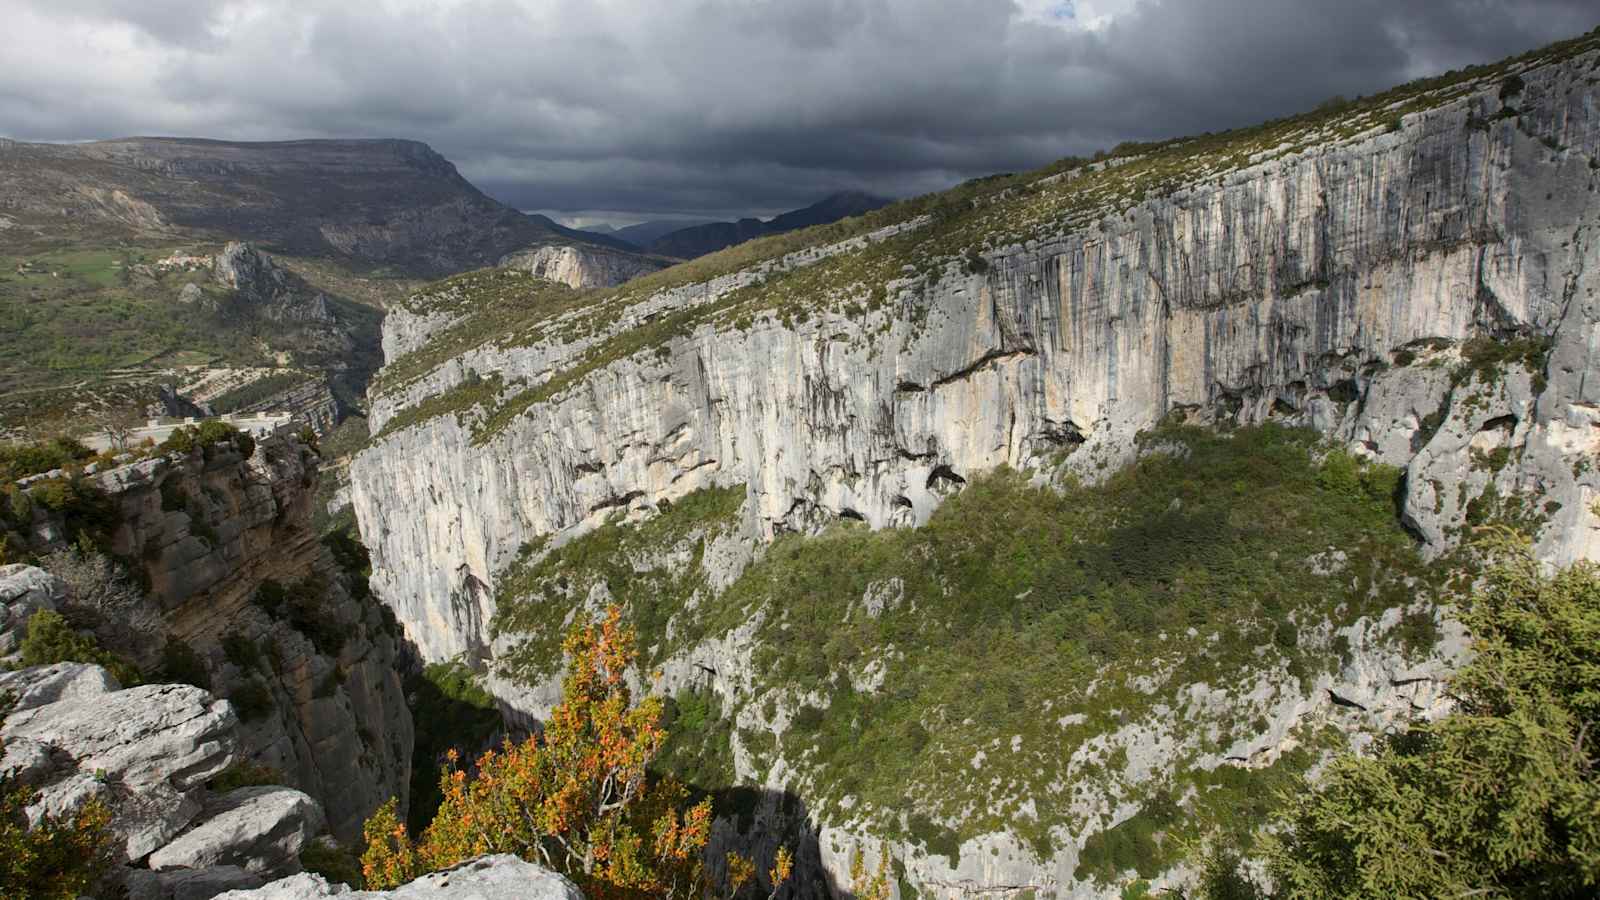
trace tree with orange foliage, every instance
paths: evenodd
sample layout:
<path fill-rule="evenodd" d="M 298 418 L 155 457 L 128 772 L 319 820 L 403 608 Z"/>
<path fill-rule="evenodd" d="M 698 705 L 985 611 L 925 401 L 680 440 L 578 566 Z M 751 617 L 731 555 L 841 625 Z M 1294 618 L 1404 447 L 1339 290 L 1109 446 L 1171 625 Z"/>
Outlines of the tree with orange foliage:
<path fill-rule="evenodd" d="M 622 624 L 620 607 L 613 606 L 599 626 L 576 626 L 562 645 L 570 664 L 563 682 L 563 702 L 553 710 L 543 736 L 485 752 L 478 760 L 474 777 L 455 767 L 455 754 L 441 775 L 442 805 L 418 842 L 411 841 L 391 799 L 366 822 L 367 849 L 362 862 L 368 888 L 390 887 L 483 854 L 511 853 L 569 875 L 591 898 L 704 897 L 711 892 L 702 858 L 711 832 L 712 810 L 709 799 L 689 806 L 687 790 L 672 778 L 650 778 L 647 768 L 665 744 L 661 698 L 650 695 L 635 705 L 624 674 L 636 658 L 635 633 Z M 788 875 L 793 861 L 783 850 L 769 876 Z"/>

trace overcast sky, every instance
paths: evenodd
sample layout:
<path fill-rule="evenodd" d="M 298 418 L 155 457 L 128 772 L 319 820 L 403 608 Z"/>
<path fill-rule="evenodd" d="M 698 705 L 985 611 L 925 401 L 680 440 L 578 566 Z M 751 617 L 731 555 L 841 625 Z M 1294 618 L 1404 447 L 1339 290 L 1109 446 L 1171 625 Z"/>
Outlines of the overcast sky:
<path fill-rule="evenodd" d="M 624 222 L 663 213 L 723 215 L 797 207 L 844 187 L 900 196 L 938 189 L 975 175 L 1020 169 L 1118 143 L 1242 125 L 1305 108 L 1337 93 L 1350 96 L 1575 35 L 1600 24 L 1593 0 L 755 0 L 0 0 L 0 135 L 26 140 L 66 141 L 144 134 L 260 139 L 393 136 L 426 140 L 490 194 L 516 206 Z"/>

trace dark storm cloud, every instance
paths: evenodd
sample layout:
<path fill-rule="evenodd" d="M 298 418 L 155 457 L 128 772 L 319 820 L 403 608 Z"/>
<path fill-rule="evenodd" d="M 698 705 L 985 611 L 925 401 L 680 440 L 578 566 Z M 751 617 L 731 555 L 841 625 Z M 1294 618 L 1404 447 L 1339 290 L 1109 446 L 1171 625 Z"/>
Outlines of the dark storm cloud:
<path fill-rule="evenodd" d="M 153 133 L 257 139 L 318 136 L 404 136 L 427 140 L 494 195 L 521 207 L 724 213 L 797 206 L 842 187 L 908 195 L 975 175 L 1024 168 L 1120 142 L 1231 127 L 1303 109 L 1335 94 L 1353 95 L 1581 33 L 1600 22 L 1591 0 L 1206 0 L 942 0 L 527 0 L 320 2 L 277 0 L 0 0 L 0 18 L 12 33 L 0 47 L 0 133 L 23 139 L 66 140 Z"/>

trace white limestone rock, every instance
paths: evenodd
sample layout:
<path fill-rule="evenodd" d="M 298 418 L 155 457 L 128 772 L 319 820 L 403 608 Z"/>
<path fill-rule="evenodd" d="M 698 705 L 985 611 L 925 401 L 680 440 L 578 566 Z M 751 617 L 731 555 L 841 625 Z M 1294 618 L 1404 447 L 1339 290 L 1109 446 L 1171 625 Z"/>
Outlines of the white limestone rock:
<path fill-rule="evenodd" d="M 40 799 L 27 810 L 33 822 L 44 814 L 66 814 L 91 798 L 99 798 L 110 807 L 112 831 L 118 836 L 124 858 L 137 860 L 165 844 L 200 812 L 204 781 L 221 772 L 232 761 L 237 745 L 238 722 L 231 705 L 196 687 L 184 685 L 149 685 L 97 694 L 92 693 L 93 676 L 79 674 L 88 689 L 9 714 L 0 730 L 6 748 L 0 769 L 29 769 L 30 781 L 40 790 Z M 62 678 L 56 667 L 40 667 L 15 673 L 43 680 Z"/>
<path fill-rule="evenodd" d="M 103 695 L 119 690 L 120 686 L 107 670 L 97 665 L 69 662 L 65 662 L 10 672 L 0 672 L 0 694 L 9 693 L 15 695 L 14 713 L 62 701 L 89 702 Z"/>
<path fill-rule="evenodd" d="M 596 245 L 546 245 L 517 252 L 500 260 L 500 265 L 526 271 L 538 277 L 563 283 L 574 288 L 610 287 L 665 267 L 668 261 L 639 254 L 610 249 Z"/>
<path fill-rule="evenodd" d="M 55 609 L 65 600 L 65 588 L 60 579 L 40 568 L 18 564 L 0 566 L 0 660 L 16 654 L 26 634 L 26 622 L 38 611 Z"/>
<path fill-rule="evenodd" d="M 216 866 L 234 866 L 252 874 L 265 875 L 279 874 L 296 869 L 299 851 L 324 828 L 325 818 L 319 804 L 301 791 L 276 786 L 243 787 L 208 799 L 192 827 L 150 855 L 147 865 L 154 870 L 210 868 Z"/>

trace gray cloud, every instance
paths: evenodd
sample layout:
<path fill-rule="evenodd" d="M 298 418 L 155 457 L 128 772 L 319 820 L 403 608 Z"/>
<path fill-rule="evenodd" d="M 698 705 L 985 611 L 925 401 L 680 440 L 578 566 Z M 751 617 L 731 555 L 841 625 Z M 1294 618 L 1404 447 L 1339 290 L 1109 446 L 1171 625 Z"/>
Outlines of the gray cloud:
<path fill-rule="evenodd" d="M 490 193 L 523 208 L 723 213 L 797 206 L 841 187 L 903 195 L 936 189 L 973 175 L 1025 168 L 1120 142 L 1232 127 L 1306 108 L 1334 94 L 1361 95 L 1422 75 L 1493 59 L 1587 30 L 1600 20 L 1590 0 L 947 0 L 387 0 L 371 3 L 287 0 L 0 0 L 0 18 L 12 33 L 0 48 L 0 134 L 31 140 L 72 140 L 134 134 L 180 134 L 242 139 L 332 136 L 403 136 L 429 141 Z"/>

